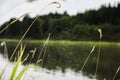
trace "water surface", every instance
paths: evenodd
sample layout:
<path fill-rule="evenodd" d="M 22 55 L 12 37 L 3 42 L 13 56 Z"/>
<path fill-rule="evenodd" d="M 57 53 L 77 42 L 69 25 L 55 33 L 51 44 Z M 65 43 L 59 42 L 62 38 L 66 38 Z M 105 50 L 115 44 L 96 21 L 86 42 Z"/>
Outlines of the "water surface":
<path fill-rule="evenodd" d="M 49 43 L 45 49 L 44 47 L 42 52 L 42 49 L 43 43 L 38 41 L 28 43 L 26 40 L 26 43 L 26 49 L 23 58 L 24 58 L 28 55 L 26 54 L 30 54 L 28 58 L 29 59 L 25 61 L 24 64 L 34 64 L 38 60 L 38 56 L 41 55 L 40 58 L 40 59 L 44 61 L 42 65 L 42 67 L 47 69 L 50 70 L 57 71 L 59 67 L 61 72 L 66 72 L 66 69 L 69 69 L 75 72 L 79 73 L 85 61 L 91 50 L 94 45 L 96 45 L 96 46 L 93 52 L 89 58 L 88 61 L 83 70 L 83 74 L 87 76 L 91 77 L 91 73 L 93 76 L 95 72 L 96 62 L 97 64 L 97 58 L 99 47 L 99 42 L 84 42 L 66 41 L 53 41 L 49 42 Z M 97 77 L 98 78 L 101 80 L 105 79 L 108 80 L 112 79 L 115 74 L 115 73 L 117 69 L 120 65 L 120 43 L 116 43 L 102 42 L 100 45 L 100 60 L 98 68 Z M 10 57 L 12 53 L 16 46 L 16 42 L 7 42 L 7 45 L 9 56 Z M 36 54 L 35 52 L 34 58 L 30 58 L 32 57 L 31 52 L 31 50 L 33 50 L 36 49 Z M 116 79 L 120 80 L 120 72 L 118 72 L 117 76 L 116 74 Z M 0 47 L 0 51 L 3 53 L 4 52 L 4 48 L 2 47 Z M 18 55 L 16 53 L 14 57 Z M 42 63 L 38 64 L 41 65 L 41 64 Z M 43 58 L 44 56 L 44 60 Z"/>

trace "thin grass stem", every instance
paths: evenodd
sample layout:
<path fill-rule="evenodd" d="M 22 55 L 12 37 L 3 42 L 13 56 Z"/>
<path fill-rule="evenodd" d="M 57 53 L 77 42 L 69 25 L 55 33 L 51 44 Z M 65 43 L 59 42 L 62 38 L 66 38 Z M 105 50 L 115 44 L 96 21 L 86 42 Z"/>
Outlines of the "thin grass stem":
<path fill-rule="evenodd" d="M 94 45 L 91 50 L 84 63 L 80 71 L 82 72 L 82 70 L 83 70 L 85 66 L 88 61 L 89 58 L 93 52 L 95 48 L 95 45 Z"/>
<path fill-rule="evenodd" d="M 100 29 L 98 29 L 100 41 L 99 42 L 99 47 L 98 51 L 97 60 L 95 71 L 94 77 L 96 78 L 98 70 L 99 63 L 101 50 L 101 45 L 100 47 L 102 36 L 102 30 Z"/>
<path fill-rule="evenodd" d="M 120 66 L 119 66 L 112 80 L 115 80 L 116 76 L 120 69 Z"/>

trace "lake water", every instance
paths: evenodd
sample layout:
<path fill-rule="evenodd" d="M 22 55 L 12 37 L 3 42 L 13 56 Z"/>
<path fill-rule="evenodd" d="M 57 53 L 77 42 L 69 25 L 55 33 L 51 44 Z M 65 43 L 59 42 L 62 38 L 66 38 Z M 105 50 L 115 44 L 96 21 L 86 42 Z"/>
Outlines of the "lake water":
<path fill-rule="evenodd" d="M 39 55 L 41 55 L 40 58 L 40 59 L 44 61 L 43 63 L 42 66 L 43 68 L 39 70 L 32 70 L 32 75 L 36 74 L 35 75 L 39 74 L 44 76 L 42 76 L 37 80 L 41 79 L 44 80 L 48 80 L 49 77 L 51 80 L 91 80 L 92 75 L 94 75 L 97 61 L 97 57 L 99 49 L 99 43 L 97 42 L 80 42 L 62 41 L 52 41 L 54 42 L 50 42 L 47 46 L 47 48 L 44 47 L 42 52 L 42 49 L 43 43 L 41 42 L 36 42 L 26 43 L 26 48 L 23 57 L 24 58 L 28 55 L 26 54 L 30 54 L 28 58 L 24 63 L 25 64 L 32 64 L 36 63 L 37 60 Z M 102 42 L 100 45 L 100 60 L 98 68 L 97 77 L 99 80 L 103 80 L 104 78 L 107 80 L 111 80 L 115 74 L 115 73 L 117 69 L 120 65 L 120 43 L 112 43 Z M 16 43 L 14 42 L 8 42 L 7 45 L 9 56 L 10 57 L 12 53 L 16 46 Z M 83 65 L 87 57 L 90 53 L 91 50 L 94 45 L 96 45 L 96 46 L 93 52 L 90 56 L 87 63 L 84 68 L 82 73 L 80 73 L 81 68 Z M 32 57 L 31 50 L 35 50 L 36 48 L 36 52 L 33 59 Z M 119 80 L 120 78 L 120 72 L 118 72 L 116 76 L 116 80 Z M 0 47 L 0 52 L 2 53 L 4 52 L 4 48 L 2 47 Z M 10 63 L 11 68 L 12 70 L 12 67 L 13 63 Z M 17 55 L 19 54 L 15 54 L 14 59 Z M 25 66 L 23 66 L 21 65 L 20 69 Z M 1 57 L 1 58 L 5 60 L 5 59 Z M 42 63 L 38 64 L 41 65 L 41 64 Z M 29 70 L 28 73 L 30 73 Z M 43 59 L 44 56 L 44 60 Z M 87 77 L 88 76 L 90 77 Z"/>

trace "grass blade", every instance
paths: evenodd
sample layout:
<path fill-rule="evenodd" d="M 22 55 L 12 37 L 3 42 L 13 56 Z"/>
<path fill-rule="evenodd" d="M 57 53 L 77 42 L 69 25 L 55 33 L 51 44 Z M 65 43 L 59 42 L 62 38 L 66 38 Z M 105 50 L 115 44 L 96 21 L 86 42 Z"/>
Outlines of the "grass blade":
<path fill-rule="evenodd" d="M 102 36 L 102 30 L 100 29 L 98 29 L 100 41 L 99 42 L 99 48 L 98 52 L 97 59 L 96 67 L 94 76 L 96 79 L 96 77 L 98 70 L 99 63 L 101 50 L 101 45 L 100 47 Z"/>
<path fill-rule="evenodd" d="M 88 61 L 89 58 L 93 52 L 95 48 L 95 45 L 94 45 L 91 50 L 84 63 L 80 71 L 82 72 L 83 69 Z"/>
<path fill-rule="evenodd" d="M 26 71 L 30 68 L 40 68 L 37 66 L 27 66 L 23 69 L 22 70 L 18 75 L 15 80 L 20 80 L 25 72 Z"/>
<path fill-rule="evenodd" d="M 112 80 L 115 80 L 115 78 L 120 69 L 120 66 L 119 66 Z"/>
<path fill-rule="evenodd" d="M 14 77 L 18 68 L 21 61 L 21 59 L 25 49 L 25 45 L 23 48 L 21 44 L 20 52 L 20 56 L 17 61 L 16 64 L 15 64 L 11 74 L 10 75 L 9 80 L 14 80 Z"/>
<path fill-rule="evenodd" d="M 9 28 L 9 26 L 16 22 L 27 15 L 29 14 L 27 13 L 26 13 L 22 15 L 21 16 L 14 20 L 4 28 L 1 30 L 0 29 L 0 34 L 8 28 Z"/>

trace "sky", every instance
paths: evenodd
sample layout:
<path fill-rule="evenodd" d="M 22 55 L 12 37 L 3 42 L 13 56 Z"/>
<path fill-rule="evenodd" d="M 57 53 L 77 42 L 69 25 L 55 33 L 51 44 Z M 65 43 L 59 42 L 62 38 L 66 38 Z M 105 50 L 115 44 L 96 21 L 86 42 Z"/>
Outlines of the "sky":
<path fill-rule="evenodd" d="M 114 5 L 116 6 L 119 1 L 120 3 L 120 0 L 33 0 L 31 3 L 31 0 L 0 0 L 0 25 L 7 21 L 8 21 L 12 18 L 16 18 L 20 16 L 25 13 L 29 13 L 30 16 L 33 17 L 37 15 L 41 15 L 50 13 L 51 12 L 56 13 L 54 12 L 64 13 L 62 12 L 66 11 L 69 13 L 67 14 L 74 15 L 78 13 L 78 12 L 82 13 L 86 11 L 86 10 L 93 9 L 99 9 L 101 5 L 108 5 L 109 3 L 113 6 Z M 59 6 L 57 4 L 55 5 L 56 4 L 50 5 L 48 7 L 48 3 L 49 4 L 54 1 L 55 1 L 56 1 L 60 3 L 61 4 L 61 8 L 55 8 Z"/>

